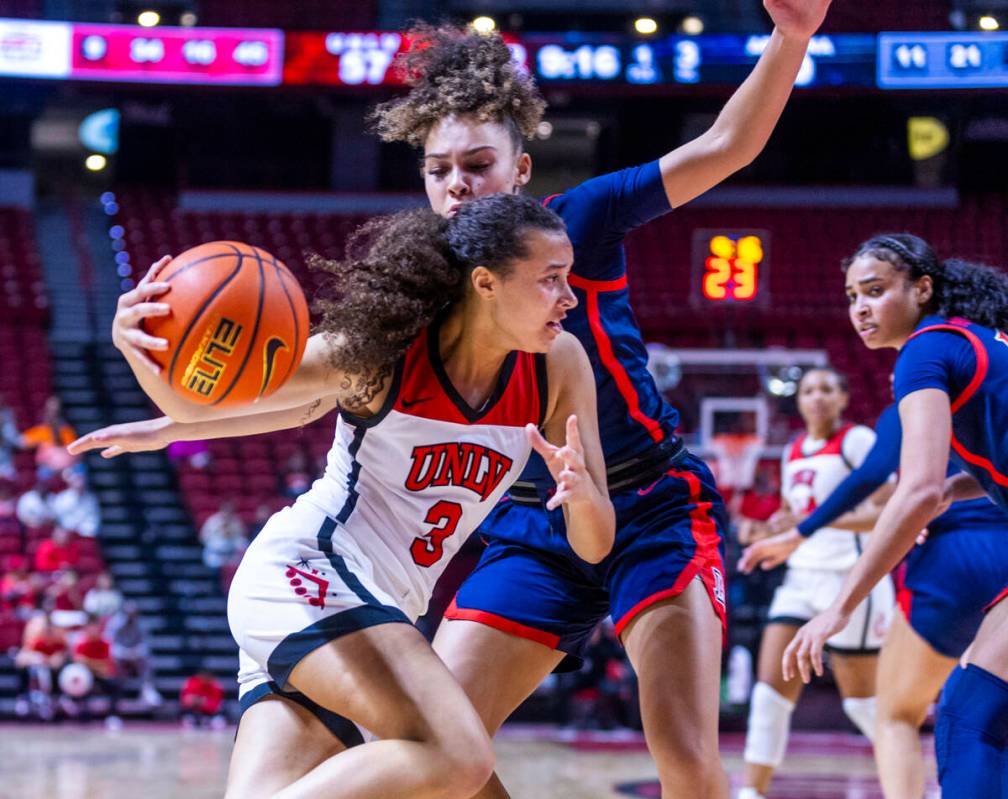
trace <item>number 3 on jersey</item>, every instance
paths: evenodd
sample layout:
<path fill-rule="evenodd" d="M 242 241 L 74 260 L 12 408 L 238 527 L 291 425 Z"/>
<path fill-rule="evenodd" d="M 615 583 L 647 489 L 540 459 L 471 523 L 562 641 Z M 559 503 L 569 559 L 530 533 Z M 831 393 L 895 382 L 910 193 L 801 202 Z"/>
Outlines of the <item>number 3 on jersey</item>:
<path fill-rule="evenodd" d="M 434 504 L 428 511 L 424 520 L 426 524 L 436 525 L 424 536 L 415 538 L 412 543 L 410 549 L 413 560 L 418 565 L 424 567 L 430 567 L 441 559 L 444 554 L 443 541 L 453 535 L 462 516 L 462 508 L 460 504 L 443 500 Z"/>

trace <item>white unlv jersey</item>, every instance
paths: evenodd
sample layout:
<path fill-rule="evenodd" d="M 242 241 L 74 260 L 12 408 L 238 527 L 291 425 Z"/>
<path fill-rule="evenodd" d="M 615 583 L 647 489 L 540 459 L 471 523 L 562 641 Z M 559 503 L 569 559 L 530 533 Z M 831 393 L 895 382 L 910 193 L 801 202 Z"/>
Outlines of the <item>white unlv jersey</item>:
<path fill-rule="evenodd" d="M 419 335 L 397 367 L 386 402 L 376 415 L 365 420 L 341 412 L 323 476 L 298 500 L 316 505 L 338 523 L 332 535 L 342 546 L 360 552 L 358 566 L 370 573 L 398 602 L 412 620 L 424 613 L 435 583 L 455 553 L 520 474 L 531 451 L 524 427 L 529 423 L 542 425 L 547 399 L 545 356 L 513 351 L 505 361 L 495 391 L 480 410 L 471 409 L 450 384 L 439 355 L 437 329 L 433 325 Z"/>
<path fill-rule="evenodd" d="M 875 433 L 869 428 L 859 425 L 845 425 L 826 441 L 811 439 L 804 433 L 785 449 L 782 465 L 782 494 L 794 514 L 804 516 L 819 506 L 854 469 L 859 467 L 874 443 Z M 851 569 L 867 542 L 866 535 L 824 526 L 799 546 L 788 559 L 788 567 L 839 570 Z"/>

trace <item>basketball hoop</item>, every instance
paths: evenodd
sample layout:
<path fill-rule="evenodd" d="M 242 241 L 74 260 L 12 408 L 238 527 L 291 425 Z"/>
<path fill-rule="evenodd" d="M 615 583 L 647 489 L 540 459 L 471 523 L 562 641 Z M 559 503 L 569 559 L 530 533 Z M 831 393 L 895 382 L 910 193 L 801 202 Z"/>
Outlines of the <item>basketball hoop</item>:
<path fill-rule="evenodd" d="M 715 476 L 720 489 L 747 490 L 753 486 L 757 467 L 765 442 L 761 436 L 751 433 L 721 433 L 713 436 L 708 447 L 715 457 Z"/>

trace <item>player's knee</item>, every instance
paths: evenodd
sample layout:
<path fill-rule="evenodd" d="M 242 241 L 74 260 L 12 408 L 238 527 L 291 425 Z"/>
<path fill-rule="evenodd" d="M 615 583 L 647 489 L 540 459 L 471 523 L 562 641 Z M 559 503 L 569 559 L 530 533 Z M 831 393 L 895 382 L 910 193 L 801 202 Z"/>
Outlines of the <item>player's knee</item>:
<path fill-rule="evenodd" d="M 763 682 L 758 682 L 753 690 L 750 702 L 750 709 L 744 755 L 745 762 L 777 768 L 783 760 L 789 736 L 791 716 L 794 708 L 794 703 L 782 696 L 769 685 Z"/>
<path fill-rule="evenodd" d="M 721 778 L 721 767 L 716 741 L 706 741 L 703 736 L 682 729 L 676 730 L 670 727 L 669 732 L 656 735 L 648 734 L 648 745 L 657 763 L 663 787 L 667 789 L 666 783 L 671 780 L 678 784 L 687 784 L 696 786 L 698 796 L 707 795 L 704 791 L 705 786 L 713 786 L 718 784 Z"/>
<path fill-rule="evenodd" d="M 874 742 L 876 726 L 876 703 L 875 696 L 869 697 L 852 697 L 844 698 L 842 704 L 844 712 L 855 725 L 870 741 Z"/>
<path fill-rule="evenodd" d="M 883 689 L 876 698 L 875 723 L 877 730 L 893 725 L 920 727 L 926 717 L 929 703 L 921 701 L 919 696 L 887 696 Z"/>
<path fill-rule="evenodd" d="M 494 772 L 495 760 L 491 740 L 483 733 L 452 742 L 441 751 L 439 770 L 444 778 L 443 795 L 452 799 L 470 799 L 480 791 L 490 779 Z"/>

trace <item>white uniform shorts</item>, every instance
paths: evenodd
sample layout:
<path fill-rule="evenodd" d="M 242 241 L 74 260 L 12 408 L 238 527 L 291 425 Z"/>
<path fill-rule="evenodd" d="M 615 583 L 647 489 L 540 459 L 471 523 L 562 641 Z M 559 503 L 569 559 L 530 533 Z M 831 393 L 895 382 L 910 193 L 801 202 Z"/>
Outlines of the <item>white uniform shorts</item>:
<path fill-rule="evenodd" d="M 228 622 L 239 649 L 239 700 L 243 712 L 268 695 L 281 695 L 313 711 L 347 746 L 360 742 L 365 733 L 351 722 L 311 701 L 288 685 L 289 675 L 304 656 L 340 636 L 382 623 L 412 623 L 387 590 L 380 585 L 370 562 L 351 538 L 340 534 L 339 524 L 311 503 L 302 501 L 275 514 L 245 552 L 228 594 Z"/>
<path fill-rule="evenodd" d="M 768 623 L 803 625 L 831 605 L 849 572 L 845 571 L 788 567 L 783 583 L 776 589 L 768 614 Z M 887 576 L 875 586 L 871 593 L 854 611 L 846 628 L 829 639 L 826 645 L 827 649 L 843 654 L 865 654 L 878 652 L 888 629 L 895 603 L 895 593 L 891 578 Z"/>

